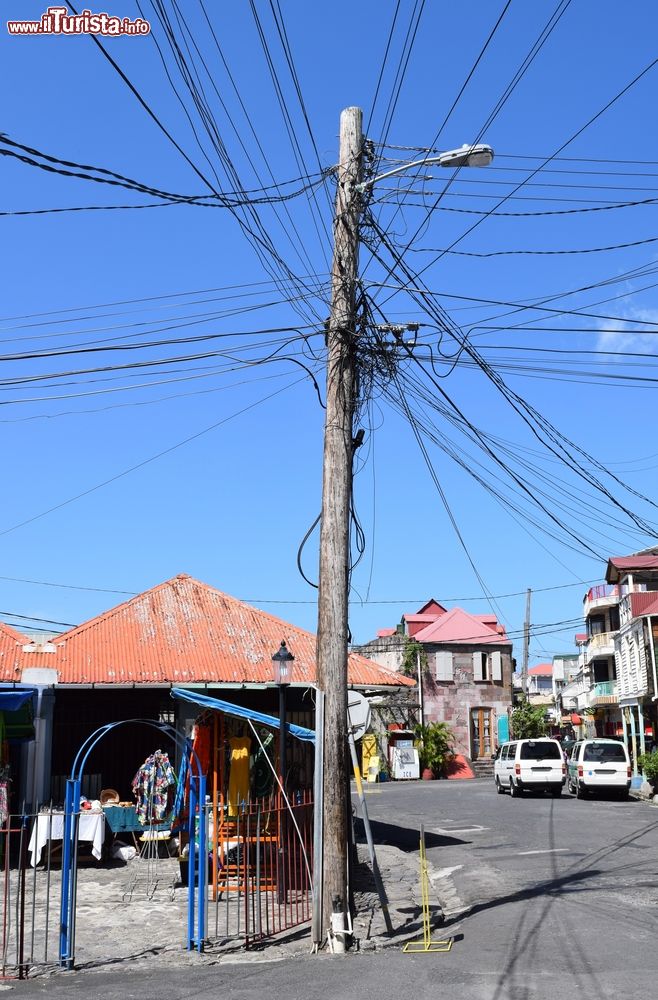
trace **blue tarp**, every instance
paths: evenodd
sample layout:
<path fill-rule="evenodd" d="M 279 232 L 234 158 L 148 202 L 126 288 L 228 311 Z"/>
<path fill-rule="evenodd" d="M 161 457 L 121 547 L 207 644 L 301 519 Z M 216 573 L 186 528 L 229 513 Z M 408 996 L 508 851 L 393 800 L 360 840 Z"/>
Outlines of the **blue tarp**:
<path fill-rule="evenodd" d="M 193 690 L 178 688 L 172 688 L 170 693 L 172 697 L 200 705 L 205 708 L 223 712 L 238 718 L 248 719 L 276 729 L 281 726 L 278 718 L 236 705 L 232 703 L 214 698 Z M 293 724 L 287 724 L 286 728 L 288 733 L 303 741 L 315 742 L 315 731 Z"/>
<path fill-rule="evenodd" d="M 32 698 L 35 689 L 0 689 L 0 711 L 7 711 L 12 712 L 21 708 L 25 702 Z"/>

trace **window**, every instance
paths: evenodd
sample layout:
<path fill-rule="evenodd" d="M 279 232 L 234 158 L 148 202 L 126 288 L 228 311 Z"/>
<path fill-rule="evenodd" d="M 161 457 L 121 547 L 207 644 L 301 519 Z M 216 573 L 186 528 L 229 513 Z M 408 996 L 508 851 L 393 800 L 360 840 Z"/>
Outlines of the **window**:
<path fill-rule="evenodd" d="M 591 743 L 586 745 L 583 752 L 583 761 L 604 763 L 607 762 L 620 762 L 625 763 L 626 757 L 624 746 L 620 744 Z"/>
<path fill-rule="evenodd" d="M 500 650 L 496 650 L 490 653 L 482 652 L 473 652 L 473 676 L 475 681 L 502 681 L 502 656 Z"/>
<path fill-rule="evenodd" d="M 439 650 L 436 654 L 436 681 L 453 681 L 453 655 L 451 651 Z"/>
<path fill-rule="evenodd" d="M 561 759 L 562 755 L 559 746 L 553 741 L 528 741 L 521 744 L 520 759 L 525 760 L 540 760 Z"/>
<path fill-rule="evenodd" d="M 505 745 L 502 749 L 501 756 L 501 760 L 507 760 L 508 758 L 509 749 L 510 749 L 509 745 Z"/>

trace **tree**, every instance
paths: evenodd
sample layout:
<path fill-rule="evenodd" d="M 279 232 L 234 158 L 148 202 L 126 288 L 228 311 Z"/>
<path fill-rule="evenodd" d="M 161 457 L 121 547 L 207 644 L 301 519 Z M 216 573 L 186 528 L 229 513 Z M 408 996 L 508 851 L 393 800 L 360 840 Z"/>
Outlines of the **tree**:
<path fill-rule="evenodd" d="M 420 656 L 420 667 L 423 672 L 427 669 L 428 665 L 427 655 L 421 643 L 406 636 L 403 651 L 403 656 L 400 668 L 400 672 L 409 677 L 416 677 L 418 668 L 418 659 Z"/>
<path fill-rule="evenodd" d="M 416 725 L 415 730 L 415 735 L 421 742 L 419 749 L 419 757 L 421 768 L 431 770 L 435 777 L 440 776 L 445 770 L 446 763 L 453 755 L 453 747 L 454 739 L 450 727 L 444 722 L 433 722 L 423 725 Z"/>
<path fill-rule="evenodd" d="M 541 707 L 534 707 L 524 700 L 518 707 L 513 710 L 511 717 L 511 725 L 513 737 L 517 739 L 542 737 L 546 735 L 545 709 Z"/>

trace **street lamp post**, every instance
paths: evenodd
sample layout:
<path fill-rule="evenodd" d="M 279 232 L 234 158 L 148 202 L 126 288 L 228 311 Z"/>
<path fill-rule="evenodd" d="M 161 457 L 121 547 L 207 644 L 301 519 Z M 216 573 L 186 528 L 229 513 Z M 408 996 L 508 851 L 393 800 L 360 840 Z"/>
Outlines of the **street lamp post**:
<path fill-rule="evenodd" d="M 480 167 L 487 166 L 494 160 L 494 150 L 487 144 L 464 145 L 459 148 L 405 163 L 356 185 L 356 191 L 363 192 L 371 188 L 381 180 L 414 168 L 432 165 L 438 165 L 445 168 L 472 167 Z"/>
<path fill-rule="evenodd" d="M 294 661 L 294 655 L 287 649 L 285 641 L 281 641 L 279 650 L 272 656 L 274 667 L 274 678 L 279 690 L 279 775 L 282 795 L 280 799 L 279 818 L 279 834 L 278 857 L 277 888 L 279 902 L 285 902 L 286 896 L 285 858 L 286 820 L 287 803 L 285 799 L 285 788 L 287 768 L 286 761 L 286 691 L 290 682 L 289 673 L 290 664 Z"/>
<path fill-rule="evenodd" d="M 356 324 L 360 227 L 364 193 L 380 180 L 403 171 L 432 164 L 446 167 L 487 166 L 495 155 L 489 146 L 474 144 L 406 164 L 362 181 L 363 154 L 362 109 L 353 106 L 342 111 L 340 125 L 340 156 L 336 175 L 337 189 L 333 229 L 334 239 L 331 310 L 326 335 L 327 351 L 323 475 L 320 538 L 317 649 L 317 685 L 324 693 L 324 773 L 322 777 L 322 860 L 315 859 L 321 866 L 321 907 L 327 925 L 331 919 L 330 904 L 335 897 L 347 900 L 347 847 L 349 771 L 347 761 L 347 697 L 349 553 L 353 457 L 355 448 L 354 421 L 358 385 Z"/>
<path fill-rule="evenodd" d="M 281 785 L 284 790 L 287 770 L 286 765 L 286 691 L 290 681 L 289 675 L 290 665 L 294 660 L 294 656 L 287 648 L 285 641 L 281 641 L 279 650 L 272 657 L 274 668 L 274 678 L 279 690 L 279 726 L 280 730 L 279 749 L 279 768 Z"/>

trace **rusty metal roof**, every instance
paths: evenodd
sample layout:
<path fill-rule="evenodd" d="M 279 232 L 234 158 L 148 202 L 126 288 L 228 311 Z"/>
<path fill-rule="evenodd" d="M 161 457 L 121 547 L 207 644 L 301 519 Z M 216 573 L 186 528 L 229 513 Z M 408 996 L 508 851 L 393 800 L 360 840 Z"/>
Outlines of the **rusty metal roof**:
<path fill-rule="evenodd" d="M 29 642 L 28 638 L 4 623 L 0 621 L 0 680 L 4 682 L 15 682 L 21 680 L 22 660 L 22 647 Z"/>
<path fill-rule="evenodd" d="M 608 560 L 606 579 L 608 583 L 615 583 L 619 581 L 623 574 L 635 571 L 652 570 L 658 569 L 658 556 L 652 549 L 650 551 L 622 557 L 613 557 Z"/>
<path fill-rule="evenodd" d="M 219 591 L 183 573 L 52 639 L 56 652 L 23 654 L 23 665 L 56 667 L 60 684 L 155 684 L 164 685 L 273 683 L 272 655 L 284 640 L 294 656 L 290 678 L 292 684 L 313 684 L 316 676 L 316 640 L 314 635 Z M 358 654 L 350 654 L 348 680 L 350 685 L 373 687 L 409 686 L 413 681 L 384 669 Z"/>

